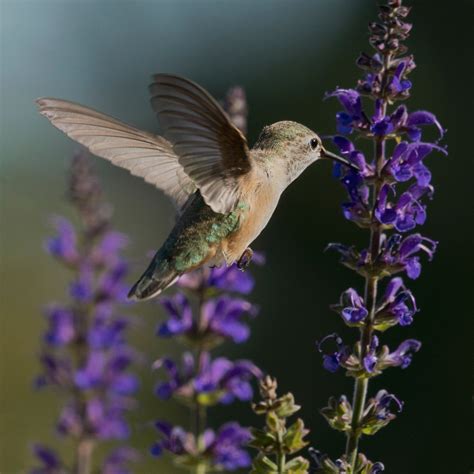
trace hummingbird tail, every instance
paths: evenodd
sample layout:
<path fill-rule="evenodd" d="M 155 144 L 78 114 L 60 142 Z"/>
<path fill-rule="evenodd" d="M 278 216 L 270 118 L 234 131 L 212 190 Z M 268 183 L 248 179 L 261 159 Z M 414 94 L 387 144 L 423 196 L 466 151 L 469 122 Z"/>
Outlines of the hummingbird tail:
<path fill-rule="evenodd" d="M 172 285 L 177 280 L 179 276 L 176 272 L 169 269 L 167 265 L 160 261 L 155 257 L 144 273 L 131 289 L 128 294 L 128 298 L 137 301 L 147 300 L 159 295 L 164 289 Z"/>

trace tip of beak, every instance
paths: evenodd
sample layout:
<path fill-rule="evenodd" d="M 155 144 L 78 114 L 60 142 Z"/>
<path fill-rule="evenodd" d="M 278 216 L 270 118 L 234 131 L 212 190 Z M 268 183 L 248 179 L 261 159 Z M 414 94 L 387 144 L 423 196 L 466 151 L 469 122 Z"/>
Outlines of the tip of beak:
<path fill-rule="evenodd" d="M 360 168 L 346 159 L 327 150 L 323 148 L 322 153 L 322 157 L 330 159 L 333 161 L 340 163 L 345 166 L 355 171 L 361 171 Z"/>

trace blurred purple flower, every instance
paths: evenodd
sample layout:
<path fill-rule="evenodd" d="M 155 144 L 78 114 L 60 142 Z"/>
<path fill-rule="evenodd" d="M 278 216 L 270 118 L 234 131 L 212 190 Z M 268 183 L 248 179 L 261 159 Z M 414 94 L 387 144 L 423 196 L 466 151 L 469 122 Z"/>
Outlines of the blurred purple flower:
<path fill-rule="evenodd" d="M 200 324 L 200 328 L 197 328 L 188 299 L 182 293 L 178 293 L 173 296 L 168 298 L 164 297 L 159 300 L 165 309 L 169 317 L 165 322 L 161 324 L 158 330 L 158 334 L 163 337 L 169 337 L 179 335 L 186 335 L 191 338 L 195 338 L 198 331 L 209 336 L 214 335 L 231 339 L 238 344 L 248 339 L 250 332 L 248 326 L 241 321 L 245 315 L 255 316 L 257 312 L 257 308 L 250 303 L 242 299 L 232 298 L 224 295 L 217 298 L 207 300 L 203 305 Z"/>
<path fill-rule="evenodd" d="M 101 472 L 103 474 L 132 474 L 133 471 L 126 467 L 132 462 L 137 462 L 140 457 L 137 451 L 131 448 L 127 447 L 118 447 L 109 454 L 104 461 Z"/>
<path fill-rule="evenodd" d="M 71 303 L 51 306 L 46 312 L 48 326 L 44 334 L 40 360 L 42 371 L 35 381 L 36 387 L 52 386 L 67 396 L 67 400 L 59 416 L 56 426 L 60 435 L 72 437 L 77 444 L 84 435 L 93 448 L 101 440 L 124 439 L 130 436 L 125 414 L 136 405 L 133 396 L 138 387 L 138 380 L 130 371 L 130 365 L 138 360 L 138 354 L 127 345 L 126 334 L 129 326 L 127 318 L 117 314 L 117 306 L 124 302 L 125 282 L 128 266 L 120 254 L 127 241 L 125 235 L 109 230 L 110 211 L 108 206 L 102 202 L 100 186 L 91 173 L 84 155 L 78 155 L 74 161 L 71 182 L 70 196 L 79 213 L 83 226 L 79 235 L 65 218 L 56 218 L 55 223 L 57 235 L 47 240 L 46 250 L 74 272 L 73 280 L 70 286 Z M 46 467 L 32 472 L 54 473 L 56 468 L 48 451 L 36 449 L 37 455 Z M 114 472 L 128 472 L 118 470 L 120 451 L 116 451 L 109 459 L 107 472 L 111 472 L 113 463 L 118 467 Z M 69 472 L 69 467 L 61 465 L 59 472 Z M 86 455 L 77 449 L 77 456 L 90 456 L 92 451 Z M 80 462 L 76 458 L 72 464 Z"/>
<path fill-rule="evenodd" d="M 30 474 L 64 474 L 64 467 L 57 453 L 50 448 L 39 444 L 35 444 L 32 449 L 34 455 L 41 464 L 41 466 L 35 468 L 30 471 Z"/>
<path fill-rule="evenodd" d="M 198 444 L 194 435 L 185 431 L 180 427 L 173 427 L 168 423 L 159 421 L 156 424 L 162 438 L 154 444 L 151 450 L 152 454 L 156 456 L 162 455 L 163 451 L 168 451 L 178 457 L 183 456 L 187 456 L 198 459 L 206 459 L 207 464 L 214 470 L 221 470 L 232 471 L 249 467 L 251 463 L 250 457 L 244 448 L 251 437 L 248 429 L 241 427 L 238 423 L 232 422 L 225 424 L 216 432 L 210 429 L 205 430 L 202 435 L 203 443 L 199 448 Z"/>
<path fill-rule="evenodd" d="M 57 235 L 46 240 L 45 247 L 48 253 L 53 256 L 64 262 L 64 263 L 73 265 L 77 263 L 79 256 L 77 245 L 77 236 L 73 225 L 66 219 L 62 217 L 55 217 L 53 220 L 53 224 L 57 231 Z"/>
<path fill-rule="evenodd" d="M 228 267 L 224 265 L 217 267 L 204 269 L 182 275 L 177 282 L 178 286 L 195 290 L 199 288 L 215 288 L 222 291 L 236 292 L 243 294 L 249 294 L 253 289 L 255 282 L 253 278 L 249 272 L 243 272 L 234 264 Z"/>
<path fill-rule="evenodd" d="M 168 377 L 168 381 L 160 382 L 156 388 L 156 394 L 163 399 L 168 399 L 173 396 L 190 399 L 196 396 L 212 394 L 211 404 L 218 403 L 229 404 L 236 398 L 244 402 L 251 399 L 253 392 L 249 380 L 254 377 L 261 377 L 261 371 L 250 361 L 242 360 L 234 362 L 222 357 L 212 361 L 208 353 L 202 354 L 199 370 L 196 374 L 196 363 L 191 353 L 185 352 L 183 356 L 182 364 L 180 369 L 170 358 L 164 358 L 157 360 L 154 364 L 154 369 L 164 369 Z"/>

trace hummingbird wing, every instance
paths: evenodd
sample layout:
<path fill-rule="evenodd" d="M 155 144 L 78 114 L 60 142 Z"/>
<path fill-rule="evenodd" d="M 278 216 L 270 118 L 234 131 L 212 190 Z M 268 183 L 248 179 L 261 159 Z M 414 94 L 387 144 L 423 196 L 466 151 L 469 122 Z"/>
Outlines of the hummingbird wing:
<path fill-rule="evenodd" d="M 249 172 L 252 167 L 248 146 L 245 137 L 231 122 L 216 100 L 200 86 L 184 78 L 167 74 L 158 74 L 153 76 L 153 81 L 150 87 L 152 107 L 157 114 L 165 136 L 171 141 L 185 172 L 193 179 L 207 204 L 217 213 L 227 213 L 236 208 L 240 198 L 239 178 Z"/>
<path fill-rule="evenodd" d="M 136 129 L 116 119 L 91 109 L 72 102 L 51 98 L 39 98 L 37 102 L 41 114 L 50 120 L 52 124 L 73 139 L 86 147 L 94 154 L 110 161 L 116 165 L 129 170 L 132 174 L 143 178 L 160 189 L 175 202 L 178 209 L 182 207 L 190 195 L 197 189 L 194 183 L 184 171 L 171 144 L 162 137 Z"/>

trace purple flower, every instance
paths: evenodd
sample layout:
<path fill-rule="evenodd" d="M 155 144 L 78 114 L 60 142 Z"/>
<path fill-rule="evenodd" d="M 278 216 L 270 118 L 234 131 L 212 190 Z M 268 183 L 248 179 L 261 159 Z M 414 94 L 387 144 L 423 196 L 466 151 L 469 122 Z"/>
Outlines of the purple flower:
<path fill-rule="evenodd" d="M 156 370 L 163 369 L 169 380 L 158 383 L 155 389 L 156 395 L 165 401 L 173 396 L 176 396 L 186 398 L 191 398 L 193 394 L 192 378 L 195 372 L 196 365 L 192 354 L 188 352 L 185 352 L 182 357 L 182 363 L 180 368 L 172 359 L 165 357 L 161 358 L 154 362 L 153 367 Z"/>
<path fill-rule="evenodd" d="M 403 408 L 403 403 L 394 395 L 389 393 L 385 390 L 379 390 L 376 395 L 369 405 L 369 409 L 373 410 L 376 418 L 380 420 L 384 420 L 392 419 L 393 415 L 390 408 L 394 405 L 398 412 L 401 412 Z"/>
<path fill-rule="evenodd" d="M 376 367 L 378 358 L 377 357 L 376 352 L 379 345 L 379 340 L 377 336 L 373 336 L 370 343 L 369 349 L 366 355 L 363 357 L 362 362 L 363 367 L 367 373 L 373 373 Z"/>
<path fill-rule="evenodd" d="M 92 267 L 91 267 L 88 262 L 81 265 L 76 279 L 71 283 L 70 288 L 70 294 L 73 299 L 80 303 L 87 303 L 92 302 L 93 297 L 95 292 L 94 283 L 94 272 Z"/>
<path fill-rule="evenodd" d="M 402 326 L 412 324 L 414 315 L 418 310 L 415 299 L 411 291 L 407 289 L 403 282 L 402 278 L 396 277 L 391 280 L 387 286 L 381 303 L 377 310 L 376 316 L 376 320 L 381 320 L 389 318 L 392 318 Z"/>
<path fill-rule="evenodd" d="M 127 466 L 132 462 L 138 461 L 140 457 L 138 453 L 134 449 L 127 447 L 118 447 L 111 452 L 105 459 L 101 470 L 102 474 L 131 474 L 132 472 Z"/>
<path fill-rule="evenodd" d="M 363 153 L 355 148 L 354 144 L 347 138 L 342 136 L 333 136 L 333 142 L 339 149 L 340 153 L 352 163 L 356 165 L 360 169 L 359 174 L 365 177 L 372 176 L 374 172 L 373 166 L 368 164 Z M 336 162 L 335 166 L 339 164 Z M 337 168 L 341 170 L 341 167 Z M 341 174 L 339 172 L 338 176 Z"/>
<path fill-rule="evenodd" d="M 60 474 L 64 473 L 64 467 L 57 453 L 51 449 L 45 446 L 36 443 L 33 447 L 33 453 L 40 462 L 42 466 L 34 468 L 29 472 L 32 474 Z"/>
<path fill-rule="evenodd" d="M 232 339 L 236 343 L 240 343 L 246 341 L 250 335 L 250 331 L 247 325 L 243 324 L 241 320 L 247 314 L 251 316 L 255 316 L 257 312 L 257 308 L 250 303 L 242 299 L 230 298 L 226 296 L 222 296 L 218 298 L 209 300 L 203 305 L 203 325 L 211 332 L 220 336 Z"/>
<path fill-rule="evenodd" d="M 335 333 L 326 336 L 320 341 L 316 343 L 319 352 L 323 353 L 323 344 L 326 344 L 327 341 L 331 341 L 333 340 L 336 346 L 336 350 L 323 354 L 323 367 L 330 372 L 334 373 L 338 370 L 340 366 L 344 363 L 347 358 L 349 354 L 349 348 L 343 344 L 343 340 Z"/>
<path fill-rule="evenodd" d="M 385 365 L 394 367 L 399 366 L 404 369 L 408 367 L 412 360 L 412 353 L 418 351 L 421 346 L 421 342 L 417 340 L 413 339 L 407 339 L 399 345 L 399 347 L 393 352 L 388 354 L 384 359 L 384 363 Z"/>
<path fill-rule="evenodd" d="M 388 238 L 385 237 L 382 239 L 381 252 L 378 258 L 382 262 L 391 267 L 393 272 L 401 271 L 405 271 L 410 279 L 414 279 L 418 278 L 421 272 L 421 265 L 417 254 L 421 251 L 426 253 L 431 261 L 437 246 L 436 242 L 419 234 L 413 234 L 403 238 L 398 234 L 394 234 Z"/>
<path fill-rule="evenodd" d="M 409 114 L 405 124 L 406 132 L 412 141 L 420 141 L 421 139 L 422 132 L 419 127 L 423 125 L 435 125 L 438 130 L 440 135 L 440 140 L 443 136 L 445 131 L 435 116 L 435 115 L 430 112 L 426 111 L 416 111 Z"/>
<path fill-rule="evenodd" d="M 225 424 L 216 432 L 208 428 L 202 435 L 203 443 L 199 447 L 194 435 L 185 431 L 180 427 L 173 427 L 168 423 L 159 421 L 155 424 L 161 435 L 161 439 L 154 444 L 151 451 L 153 455 L 160 456 L 166 450 L 177 456 L 188 456 L 197 460 L 206 458 L 206 462 L 212 470 L 221 470 L 232 471 L 249 467 L 251 463 L 250 457 L 244 448 L 250 439 L 250 434 L 248 429 L 241 427 L 238 423 L 232 422 Z"/>
<path fill-rule="evenodd" d="M 156 388 L 156 394 L 163 399 L 168 399 L 174 396 L 179 398 L 192 399 L 195 395 L 206 404 L 222 403 L 227 404 L 232 402 L 236 398 L 244 402 L 251 399 L 253 393 L 250 381 L 253 377 L 261 377 L 261 371 L 250 361 L 242 360 L 234 362 L 222 357 L 212 361 L 208 353 L 202 353 L 199 370 L 196 375 L 196 363 L 191 353 L 184 353 L 181 367 L 179 367 L 169 358 L 158 359 L 154 364 L 154 369 L 164 369 L 169 379 L 159 383 Z"/>
<path fill-rule="evenodd" d="M 69 265 L 73 265 L 77 263 L 79 256 L 77 245 L 77 238 L 75 230 L 71 223 L 66 219 L 62 217 L 57 217 L 52 220 L 57 232 L 57 235 L 48 239 L 45 244 L 45 247 L 48 253 Z"/>
<path fill-rule="evenodd" d="M 224 265 L 219 267 L 209 268 L 185 274 L 180 277 L 178 281 L 178 285 L 184 288 L 196 289 L 201 288 L 215 288 L 222 291 L 226 291 L 235 292 L 243 294 L 249 294 L 252 290 L 255 283 L 253 278 L 249 272 L 242 272 L 235 263 L 228 267 Z"/>
<path fill-rule="evenodd" d="M 355 89 L 336 89 L 335 91 L 326 94 L 325 98 L 336 97 L 344 108 L 345 111 L 336 113 L 337 127 L 337 132 L 344 134 L 349 134 L 355 129 L 362 129 L 366 127 L 368 122 L 366 117 L 363 113 L 360 95 Z"/>
<path fill-rule="evenodd" d="M 247 401 L 252 398 L 253 392 L 250 380 L 255 377 L 260 379 L 262 372 L 253 363 L 247 360 L 239 360 L 234 362 L 222 357 L 220 357 L 212 361 L 208 358 L 204 358 L 201 370 L 194 380 L 194 385 L 195 391 L 199 394 L 212 394 L 217 393 L 219 402 L 225 404 L 231 403 L 235 398 L 242 401 Z"/>
<path fill-rule="evenodd" d="M 436 145 L 428 143 L 420 142 L 411 143 L 405 142 L 401 142 L 395 148 L 391 157 L 387 162 L 384 168 L 384 172 L 399 182 L 405 182 L 413 178 L 415 178 L 419 186 L 429 186 L 431 179 L 431 174 L 428 169 L 423 163 L 423 159 L 430 153 L 435 150 L 440 152 L 446 155 L 446 150 Z"/>
<path fill-rule="evenodd" d="M 392 77 L 387 87 L 388 92 L 394 97 L 399 96 L 399 95 L 403 97 L 405 92 L 409 90 L 412 86 L 411 81 L 403 78 L 406 69 L 407 63 L 403 60 L 398 63 L 398 64 Z"/>
<path fill-rule="evenodd" d="M 238 423 L 233 422 L 225 424 L 221 427 L 215 436 L 210 430 L 204 436 L 208 444 L 207 448 L 214 460 L 214 464 L 226 470 L 231 471 L 238 469 L 242 469 L 250 466 L 251 462 L 250 456 L 244 448 L 250 439 L 250 434 L 248 429 L 241 427 Z"/>
<path fill-rule="evenodd" d="M 47 309 L 46 314 L 49 326 L 44 336 L 45 342 L 52 346 L 63 346 L 72 342 L 76 336 L 77 332 L 75 326 L 74 313 L 69 309 L 58 306 L 54 306 Z"/>
<path fill-rule="evenodd" d="M 364 304 L 363 298 L 352 288 L 350 288 L 341 294 L 339 303 L 332 306 L 332 309 L 338 312 L 348 324 L 355 324 L 359 323 L 367 317 L 368 311 Z"/>
<path fill-rule="evenodd" d="M 385 225 L 393 225 L 399 232 L 405 232 L 413 229 L 418 225 L 424 224 L 426 217 L 426 207 L 419 202 L 425 193 L 431 196 L 432 190 L 432 186 L 427 186 L 423 187 L 416 184 L 411 185 L 409 189 L 400 196 L 396 204 L 388 203 L 388 195 L 390 192 L 394 193 L 394 188 L 385 183 L 379 193 L 375 210 L 375 215 L 380 222 Z"/>
<path fill-rule="evenodd" d="M 108 266 L 113 267 L 116 263 L 120 262 L 119 254 L 127 245 L 129 240 L 127 236 L 121 233 L 114 231 L 108 231 L 94 247 L 91 252 L 91 258 L 96 266 L 97 265 Z"/>
<path fill-rule="evenodd" d="M 194 330 L 194 326 L 192 310 L 188 300 L 185 295 L 181 293 L 178 293 L 171 297 L 164 297 L 160 298 L 160 302 L 166 311 L 169 317 L 168 320 L 161 324 L 158 330 L 158 334 L 163 337 L 168 337 L 183 334 L 192 330 Z"/>

